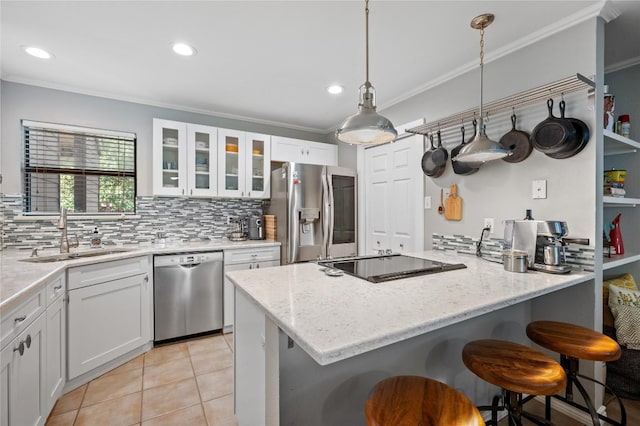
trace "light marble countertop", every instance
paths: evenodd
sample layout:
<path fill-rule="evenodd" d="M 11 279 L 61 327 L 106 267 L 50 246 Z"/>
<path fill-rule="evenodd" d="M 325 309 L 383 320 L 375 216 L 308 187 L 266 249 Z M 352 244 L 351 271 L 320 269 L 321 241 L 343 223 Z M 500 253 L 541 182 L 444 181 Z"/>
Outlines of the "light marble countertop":
<path fill-rule="evenodd" d="M 464 263 L 468 268 L 375 284 L 346 274 L 339 277 L 327 277 L 316 263 L 304 263 L 257 270 L 229 271 L 227 275 L 237 288 L 260 306 L 271 320 L 321 365 L 326 365 L 468 319 L 593 279 L 594 273 L 575 272 L 559 275 L 530 271 L 526 273 L 513 273 L 504 270 L 502 265 L 471 256 L 459 255 L 436 251 L 406 254 L 449 263 Z"/>
<path fill-rule="evenodd" d="M 194 251 L 228 250 L 246 248 L 251 248 L 280 245 L 278 242 L 265 240 L 250 240 L 235 242 L 224 240 L 198 242 L 118 246 L 105 246 L 105 251 L 114 248 L 125 248 L 130 250 L 128 251 L 94 257 L 76 258 L 71 260 L 45 263 L 24 262 L 19 259 L 29 258 L 30 251 L 9 249 L 0 251 L 0 312 L 11 309 L 17 305 L 26 298 L 40 290 L 49 279 L 71 267 L 72 267 L 134 257 L 144 255 L 176 253 Z M 40 252 L 41 257 L 57 254 L 57 250 L 50 249 Z M 79 251 L 96 251 L 101 249 L 94 249 L 86 248 Z"/>

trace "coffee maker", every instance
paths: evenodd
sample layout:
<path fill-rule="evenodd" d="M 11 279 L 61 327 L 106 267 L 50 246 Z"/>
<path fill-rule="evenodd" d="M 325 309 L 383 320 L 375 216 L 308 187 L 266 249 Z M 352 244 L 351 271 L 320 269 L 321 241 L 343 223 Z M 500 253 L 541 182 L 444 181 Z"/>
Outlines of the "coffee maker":
<path fill-rule="evenodd" d="M 571 266 L 566 263 L 565 247 L 569 243 L 589 245 L 589 239 L 567 238 L 568 228 L 566 222 L 560 221 L 518 220 L 506 220 L 504 240 L 505 249 L 527 251 L 529 269 L 550 273 L 563 274 L 571 271 Z"/>
<path fill-rule="evenodd" d="M 254 240 L 260 240 L 265 239 L 264 219 L 262 215 L 253 215 L 255 216 L 250 216 L 248 230 L 249 228 L 249 239 Z"/>

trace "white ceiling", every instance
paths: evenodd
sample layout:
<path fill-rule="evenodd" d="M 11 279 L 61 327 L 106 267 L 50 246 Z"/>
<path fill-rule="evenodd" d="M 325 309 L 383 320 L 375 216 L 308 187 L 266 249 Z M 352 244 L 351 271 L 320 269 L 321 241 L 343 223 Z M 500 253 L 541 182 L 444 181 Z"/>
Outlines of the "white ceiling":
<path fill-rule="evenodd" d="M 325 133 L 331 131 L 357 109 L 357 90 L 364 80 L 364 1 L 2 1 L 0 5 L 1 31 L 1 78 L 5 80 L 185 110 L 238 118 Z M 496 15 L 496 22 L 486 30 L 485 45 L 487 61 L 595 15 L 602 6 L 602 1 L 424 1 L 370 0 L 370 80 L 377 90 L 379 110 L 389 106 L 457 74 L 478 66 L 479 32 L 469 27 L 470 19 L 489 11 Z M 626 28 L 640 18 L 640 1 L 615 1 L 614 6 L 623 13 L 618 37 L 626 43 L 614 44 L 607 62 L 614 63 L 640 57 L 640 39 L 633 43 Z M 184 41 L 196 47 L 198 54 L 187 59 L 173 54 L 170 46 L 173 41 Z M 20 46 L 36 45 L 54 53 L 54 60 L 39 60 L 26 55 Z M 344 93 L 337 96 L 328 95 L 325 87 L 335 83 L 344 85 Z M 636 40 L 640 32 L 632 31 Z"/>

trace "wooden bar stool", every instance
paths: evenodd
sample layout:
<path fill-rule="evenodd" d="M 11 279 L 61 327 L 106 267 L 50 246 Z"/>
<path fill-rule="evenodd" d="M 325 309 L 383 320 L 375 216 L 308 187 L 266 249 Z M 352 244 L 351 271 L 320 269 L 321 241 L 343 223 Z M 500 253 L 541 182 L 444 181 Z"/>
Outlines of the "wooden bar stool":
<path fill-rule="evenodd" d="M 555 361 L 541 352 L 524 345 L 506 341 L 490 339 L 471 341 L 463 349 L 462 355 L 463 361 L 467 368 L 479 377 L 492 384 L 502 388 L 502 395 L 494 398 L 491 406 L 477 407 L 482 410 L 491 409 L 492 419 L 487 424 L 497 425 L 497 411 L 506 410 L 509 418 L 509 425 L 521 425 L 524 417 L 539 425 L 551 424 L 545 419 L 522 410 L 522 394 L 535 395 L 551 395 L 557 393 L 566 387 L 566 376 L 562 367 Z"/>
<path fill-rule="evenodd" d="M 604 362 L 618 360 L 621 355 L 621 350 L 617 342 L 605 335 L 585 327 L 563 322 L 549 321 L 538 321 L 527 324 L 526 334 L 532 341 L 545 348 L 560 354 L 560 363 L 564 369 L 568 378 L 564 395 L 552 395 L 556 398 L 585 412 L 590 414 L 594 426 L 600 426 L 600 418 L 610 424 L 619 426 L 626 425 L 626 412 L 622 402 L 614 392 L 604 384 L 592 378 L 579 373 L 579 359 Z M 579 378 L 588 380 L 604 387 L 615 397 L 620 407 L 620 422 L 599 414 Z M 575 402 L 573 396 L 573 385 L 575 385 L 585 401 L 586 407 Z M 550 397 L 546 397 L 545 417 L 550 420 L 551 414 Z"/>
<path fill-rule="evenodd" d="M 471 401 L 462 394 L 444 383 L 428 378 L 416 376 L 393 376 L 379 382 L 374 388 L 371 396 L 367 399 L 365 409 L 366 418 L 368 426 L 410 426 L 414 425 L 433 426 L 450 426 L 454 425 L 477 426 L 484 425 L 483 417 Z"/>

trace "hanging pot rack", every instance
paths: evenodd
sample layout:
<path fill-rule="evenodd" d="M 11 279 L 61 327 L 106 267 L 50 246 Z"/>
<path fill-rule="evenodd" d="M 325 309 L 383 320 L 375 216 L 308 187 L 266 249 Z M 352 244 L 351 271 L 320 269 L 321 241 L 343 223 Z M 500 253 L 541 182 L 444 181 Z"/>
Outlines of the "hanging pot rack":
<path fill-rule="evenodd" d="M 483 110 L 483 115 L 490 117 L 497 115 L 505 111 L 545 101 L 551 97 L 558 96 L 580 91 L 586 89 L 591 89 L 595 87 L 593 80 L 578 73 L 575 75 L 509 96 L 503 98 L 495 101 L 484 104 Z M 438 130 L 442 130 L 452 126 L 458 126 L 463 122 L 470 122 L 477 117 L 478 111 L 476 107 L 462 112 L 411 128 L 405 129 L 405 132 L 427 136 L 431 133 Z"/>

